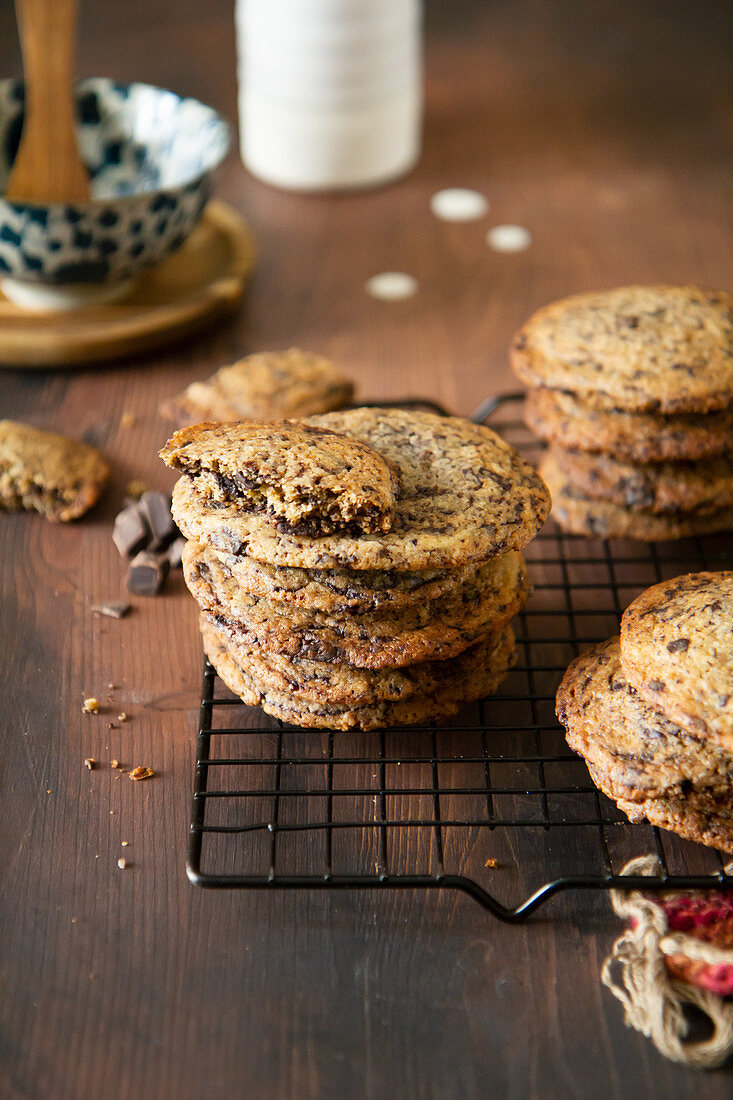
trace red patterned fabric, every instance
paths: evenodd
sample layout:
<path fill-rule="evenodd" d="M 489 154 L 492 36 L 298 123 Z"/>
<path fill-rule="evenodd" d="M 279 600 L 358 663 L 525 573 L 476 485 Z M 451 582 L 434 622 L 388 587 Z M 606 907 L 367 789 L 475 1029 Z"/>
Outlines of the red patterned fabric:
<path fill-rule="evenodd" d="M 723 949 L 733 949 L 733 895 L 720 893 L 708 895 L 675 896 L 664 899 L 661 903 L 667 919 L 670 932 L 678 932 Z M 708 990 L 720 996 L 733 996 L 733 950 L 729 962 L 708 963 L 690 958 L 683 952 L 665 957 L 666 967 L 672 976 Z"/>

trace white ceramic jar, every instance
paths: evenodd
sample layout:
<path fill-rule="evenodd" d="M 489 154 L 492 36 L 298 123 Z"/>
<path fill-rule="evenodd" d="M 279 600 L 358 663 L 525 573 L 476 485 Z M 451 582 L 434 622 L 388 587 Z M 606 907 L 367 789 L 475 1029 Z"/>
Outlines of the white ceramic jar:
<path fill-rule="evenodd" d="M 422 117 L 422 17 L 420 0 L 236 0 L 241 155 L 250 172 L 264 181 L 293 191 L 356 188 L 389 181 L 408 171 L 419 157 Z"/>

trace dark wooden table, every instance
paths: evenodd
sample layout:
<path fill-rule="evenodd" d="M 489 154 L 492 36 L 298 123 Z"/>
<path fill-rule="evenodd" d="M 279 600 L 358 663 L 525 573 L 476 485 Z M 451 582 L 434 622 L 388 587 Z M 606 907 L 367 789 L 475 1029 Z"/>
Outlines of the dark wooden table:
<path fill-rule="evenodd" d="M 0 519 L 2 713 L 2 1096 L 49 1098 L 286 1097 L 683 1096 L 730 1094 L 727 1074 L 700 1075 L 665 1062 L 646 1039 L 625 1029 L 620 1007 L 599 983 L 599 967 L 619 927 L 605 899 L 579 894 L 551 905 L 525 927 L 503 926 L 458 894 L 207 893 L 188 885 L 184 865 L 201 662 L 193 604 L 177 580 L 159 599 L 138 600 L 122 623 L 92 616 L 91 604 L 120 594 L 123 568 L 110 539 L 110 524 L 131 477 L 165 489 L 171 482 L 155 455 L 167 432 L 156 411 L 159 398 L 245 352 L 295 344 L 325 352 L 359 380 L 362 396 L 430 395 L 466 415 L 485 394 L 513 387 L 504 352 L 513 329 L 539 304 L 570 292 L 631 282 L 695 282 L 715 286 L 730 282 L 727 44 L 730 27 L 725 3 L 555 0 L 445 0 L 428 4 L 425 155 L 412 175 L 390 188 L 339 197 L 300 197 L 271 190 L 251 179 L 233 154 L 219 177 L 218 194 L 247 214 L 262 250 L 254 284 L 239 317 L 196 340 L 136 363 L 76 372 L 4 372 L 0 377 L 0 413 L 96 441 L 115 465 L 112 484 L 100 508 L 79 524 L 58 528 L 27 514 Z M 145 80 L 194 95 L 236 118 L 234 35 L 230 1 L 87 2 L 82 11 L 78 73 Z M 429 215 L 429 195 L 444 186 L 474 187 L 490 196 L 491 212 L 482 223 L 447 225 Z M 364 280 L 385 269 L 409 270 L 421 283 L 411 301 L 389 305 L 366 298 Z M 496 255 L 483 244 L 487 226 L 510 221 L 530 227 L 533 247 L 518 255 Z M 138 785 L 82 766 L 88 756 L 153 766 L 156 779 Z M 116 731 L 80 712 L 84 693 L 113 698 L 110 711 L 126 710 L 130 720 Z M 0 7 L 0 59 L 8 76 L 20 70 L 11 5 Z"/>

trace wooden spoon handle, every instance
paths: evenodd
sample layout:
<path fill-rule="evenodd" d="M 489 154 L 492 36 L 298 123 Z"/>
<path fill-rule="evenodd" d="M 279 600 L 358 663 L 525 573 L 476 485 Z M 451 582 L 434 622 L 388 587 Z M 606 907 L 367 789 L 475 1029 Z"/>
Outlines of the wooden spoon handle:
<path fill-rule="evenodd" d="M 88 177 L 78 151 L 74 127 L 75 109 L 73 94 L 73 59 L 78 0 L 15 0 L 22 48 L 26 95 L 24 121 L 19 148 L 6 189 L 6 198 L 16 201 L 42 202 L 85 202 L 90 196 Z"/>

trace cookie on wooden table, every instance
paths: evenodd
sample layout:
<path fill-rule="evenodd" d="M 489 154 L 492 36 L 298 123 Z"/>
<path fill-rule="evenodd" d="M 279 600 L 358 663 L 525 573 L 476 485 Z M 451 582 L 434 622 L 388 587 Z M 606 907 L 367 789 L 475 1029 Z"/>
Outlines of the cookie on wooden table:
<path fill-rule="evenodd" d="M 421 694 L 433 694 L 454 679 L 458 669 L 461 675 L 490 666 L 502 633 L 488 635 L 453 659 L 422 662 L 399 668 L 367 669 L 350 665 L 316 661 L 279 654 L 256 643 L 244 643 L 225 630 L 211 613 L 201 612 L 201 630 L 208 624 L 218 633 L 231 658 L 257 681 L 261 689 L 283 696 L 291 696 L 293 703 L 352 705 L 361 707 L 375 703 L 402 700 Z"/>
<path fill-rule="evenodd" d="M 362 408 L 307 418 L 306 424 L 337 432 L 368 445 L 399 471 L 400 484 L 390 532 L 354 537 L 337 533 L 332 536 L 314 537 L 276 532 L 258 516 L 245 515 L 234 505 L 208 503 L 188 477 L 181 478 L 174 489 L 172 513 L 187 538 L 228 553 L 245 554 L 270 564 L 320 569 L 337 568 L 414 571 L 455 568 L 527 545 L 547 517 L 550 505 L 549 491 L 535 470 L 508 444 L 489 429 L 461 419 L 414 411 Z"/>
<path fill-rule="evenodd" d="M 580 294 L 546 306 L 535 313 L 514 337 L 510 350 L 512 367 L 525 385 L 566 391 L 600 409 L 672 414 L 708 412 L 729 407 L 733 401 L 733 295 L 720 291 L 709 292 L 693 286 L 630 286 L 602 292 Z"/>
<path fill-rule="evenodd" d="M 221 368 L 207 380 L 193 382 L 180 394 L 161 405 L 162 415 L 181 425 L 193 424 L 204 420 L 215 421 L 257 420 L 299 417 L 341 408 L 353 400 L 354 385 L 327 358 L 293 348 L 286 351 L 258 353 Z"/>
<path fill-rule="evenodd" d="M 590 403 L 572 394 L 541 388 L 529 390 L 525 399 L 525 420 L 528 426 L 539 438 L 562 447 L 596 453 L 605 452 L 622 461 L 649 463 L 698 460 L 724 454 L 733 455 L 733 406 L 705 414 L 687 414 L 631 413 L 616 409 L 606 410 L 594 408 Z"/>
<path fill-rule="evenodd" d="M 690 733 L 640 696 L 631 685 L 621 662 L 619 641 L 618 636 L 593 647 L 570 664 L 559 687 L 556 698 L 557 716 L 565 728 L 567 743 L 587 761 L 595 783 L 611 798 L 642 803 L 649 799 L 681 800 L 694 793 L 699 800 L 723 797 L 733 798 L 733 755 L 707 737 Z"/>
<path fill-rule="evenodd" d="M 395 611 L 355 613 L 345 616 L 289 606 L 245 594 L 217 556 L 206 547 L 189 542 L 183 553 L 184 580 L 200 607 L 214 614 L 221 628 L 236 640 L 248 644 L 255 642 L 268 651 L 319 661 L 350 664 L 364 668 L 401 667 L 429 660 L 446 659 L 464 651 L 484 635 L 498 631 L 521 608 L 530 591 L 521 554 L 512 552 L 492 560 L 479 575 L 447 597 Z"/>
<path fill-rule="evenodd" d="M 733 507 L 733 457 L 722 456 L 695 463 L 669 463 L 644 464 L 621 461 L 610 455 L 567 450 L 553 445 L 549 451 L 549 459 L 579 494 L 591 499 L 606 500 L 622 508 L 665 514 L 707 512 Z"/>
<path fill-rule="evenodd" d="M 721 744 L 733 752 L 733 571 L 689 574 L 658 584 L 646 590 L 624 612 L 621 624 L 621 658 L 625 673 L 640 696 L 693 734 Z"/>
<path fill-rule="evenodd" d="M 108 465 L 96 450 L 83 443 L 11 420 L 1 420 L 0 425 L 0 511 L 36 510 L 52 521 L 68 521 L 78 518 L 95 504 L 110 473 Z"/>
<path fill-rule="evenodd" d="M 733 529 L 733 507 L 704 511 L 669 513 L 656 513 L 648 509 L 630 509 L 606 500 L 594 499 L 580 492 L 558 466 L 552 454 L 548 452 L 540 463 L 540 471 L 552 494 L 552 516 L 562 528 L 572 533 L 606 539 L 629 539 L 641 541 L 663 541 Z"/>
<path fill-rule="evenodd" d="M 403 700 L 377 702 L 364 706 L 314 703 L 296 700 L 291 692 L 285 694 L 274 691 L 258 681 L 248 670 L 237 663 L 228 647 L 226 638 L 207 621 L 202 628 L 205 652 L 224 683 L 249 706 L 260 706 L 269 714 L 281 720 L 300 727 L 346 730 L 356 728 L 364 730 L 435 722 L 455 714 L 463 705 L 484 697 L 496 691 L 515 659 L 514 637 L 509 626 L 499 635 L 497 646 L 489 656 L 486 664 L 463 671 L 460 657 L 453 665 L 453 678 L 442 682 L 434 693 L 415 694 Z"/>
<path fill-rule="evenodd" d="M 310 424 L 284 420 L 265 423 L 243 422 L 223 424 L 202 423 L 177 431 L 159 453 L 167 465 L 185 474 L 203 501 L 229 505 L 266 529 L 272 538 L 279 531 L 318 537 L 341 531 L 351 535 L 390 531 L 400 481 L 395 468 L 365 443 Z"/>

